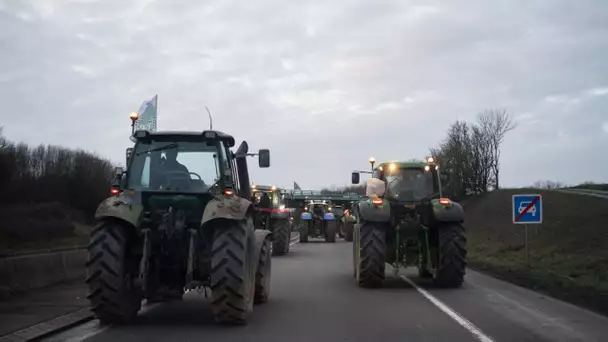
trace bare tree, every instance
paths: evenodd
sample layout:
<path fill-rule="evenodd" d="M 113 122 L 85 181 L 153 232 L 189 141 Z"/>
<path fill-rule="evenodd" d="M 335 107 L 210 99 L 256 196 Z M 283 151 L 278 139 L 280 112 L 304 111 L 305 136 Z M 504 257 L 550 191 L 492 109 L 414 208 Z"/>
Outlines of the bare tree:
<path fill-rule="evenodd" d="M 494 186 L 495 190 L 499 188 L 500 153 L 500 147 L 507 133 L 512 130 L 517 126 L 512 117 L 505 109 L 494 109 L 492 110 L 486 110 L 478 115 L 478 122 L 483 134 L 487 136 L 488 142 L 492 152 L 492 167 Z"/>
<path fill-rule="evenodd" d="M 553 181 L 548 180 L 544 181 L 536 181 L 531 187 L 531 188 L 540 189 L 548 189 L 546 190 L 558 189 L 568 187 L 564 183 L 556 181 Z"/>

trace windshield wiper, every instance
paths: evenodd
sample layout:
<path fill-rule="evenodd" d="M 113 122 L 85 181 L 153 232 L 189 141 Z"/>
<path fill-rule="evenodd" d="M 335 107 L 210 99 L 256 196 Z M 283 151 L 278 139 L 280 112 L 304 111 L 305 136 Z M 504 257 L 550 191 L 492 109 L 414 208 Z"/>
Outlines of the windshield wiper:
<path fill-rule="evenodd" d="M 438 193 L 436 192 L 434 192 L 418 200 L 419 201 L 423 202 L 424 201 L 428 199 L 437 195 Z"/>
<path fill-rule="evenodd" d="M 178 147 L 178 144 L 174 143 L 170 144 L 168 144 L 160 147 L 147 150 L 136 153 L 136 156 L 138 156 L 142 154 L 145 154 L 153 152 L 159 151 L 176 148 Z"/>
<path fill-rule="evenodd" d="M 207 191 L 211 192 L 212 188 L 218 184 L 222 179 L 222 177 L 219 177 L 212 185 L 207 187 Z"/>

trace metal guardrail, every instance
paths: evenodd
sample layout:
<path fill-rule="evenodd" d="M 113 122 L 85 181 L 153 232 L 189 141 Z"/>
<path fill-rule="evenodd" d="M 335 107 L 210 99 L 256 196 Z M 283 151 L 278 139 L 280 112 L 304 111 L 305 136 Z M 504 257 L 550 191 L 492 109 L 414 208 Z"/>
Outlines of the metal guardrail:
<path fill-rule="evenodd" d="M 284 199 L 291 200 L 328 200 L 351 201 L 357 201 L 362 200 L 366 197 L 353 193 L 329 192 L 324 192 L 316 190 L 293 190 L 291 191 L 283 191 Z"/>

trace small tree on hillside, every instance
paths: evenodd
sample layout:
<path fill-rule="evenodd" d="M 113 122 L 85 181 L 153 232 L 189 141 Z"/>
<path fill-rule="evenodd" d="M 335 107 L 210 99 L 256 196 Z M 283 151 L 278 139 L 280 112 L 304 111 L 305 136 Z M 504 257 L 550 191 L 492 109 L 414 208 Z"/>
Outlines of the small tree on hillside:
<path fill-rule="evenodd" d="M 506 133 L 516 128 L 516 123 L 514 123 L 511 115 L 504 109 L 495 109 L 493 110 L 487 110 L 478 115 L 478 120 L 479 126 L 486 138 L 492 153 L 492 168 L 494 184 L 493 183 L 495 189 L 499 188 L 500 153 L 500 146 L 504 140 Z"/>

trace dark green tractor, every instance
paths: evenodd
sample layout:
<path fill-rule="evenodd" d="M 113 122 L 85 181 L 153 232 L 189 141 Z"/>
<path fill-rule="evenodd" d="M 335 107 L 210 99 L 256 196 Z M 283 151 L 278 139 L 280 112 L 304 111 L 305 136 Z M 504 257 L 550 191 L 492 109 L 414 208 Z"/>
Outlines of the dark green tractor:
<path fill-rule="evenodd" d="M 211 288 L 213 318 L 219 323 L 246 324 L 251 316 L 254 304 L 267 302 L 269 294 L 271 269 L 270 245 L 271 241 L 270 230 L 254 230 L 253 219 L 254 213 L 247 165 L 248 145 L 244 140 L 235 153 L 231 149 L 235 143 L 233 136 L 217 131 L 210 130 L 189 132 L 158 132 L 138 131 L 133 134 L 134 148 L 129 152 L 126 171 L 117 168 L 111 196 L 100 204 L 95 214 L 98 224 L 91 234 L 88 250 L 87 280 L 90 292 L 88 296 L 93 312 L 102 324 L 130 323 L 136 316 L 144 299 L 155 302 L 181 298 L 187 290 Z M 259 167 L 269 167 L 269 150 L 259 150 Z"/>
<path fill-rule="evenodd" d="M 427 161 L 413 162 L 391 162 L 379 164 L 372 172 L 372 178 L 367 181 L 366 195 L 369 199 L 356 203 L 353 207 L 353 213 L 356 218 L 353 247 L 354 271 L 357 283 L 362 287 L 378 287 L 382 285 L 385 275 L 385 263 L 391 264 L 397 276 L 400 267 L 417 266 L 420 277 L 433 279 L 437 286 L 451 288 L 460 287 L 464 280 L 467 254 L 464 221 L 464 211 L 461 205 L 442 196 L 441 179 L 438 166 L 431 157 Z M 360 174 L 364 170 L 352 173 L 352 184 L 359 184 Z"/>

